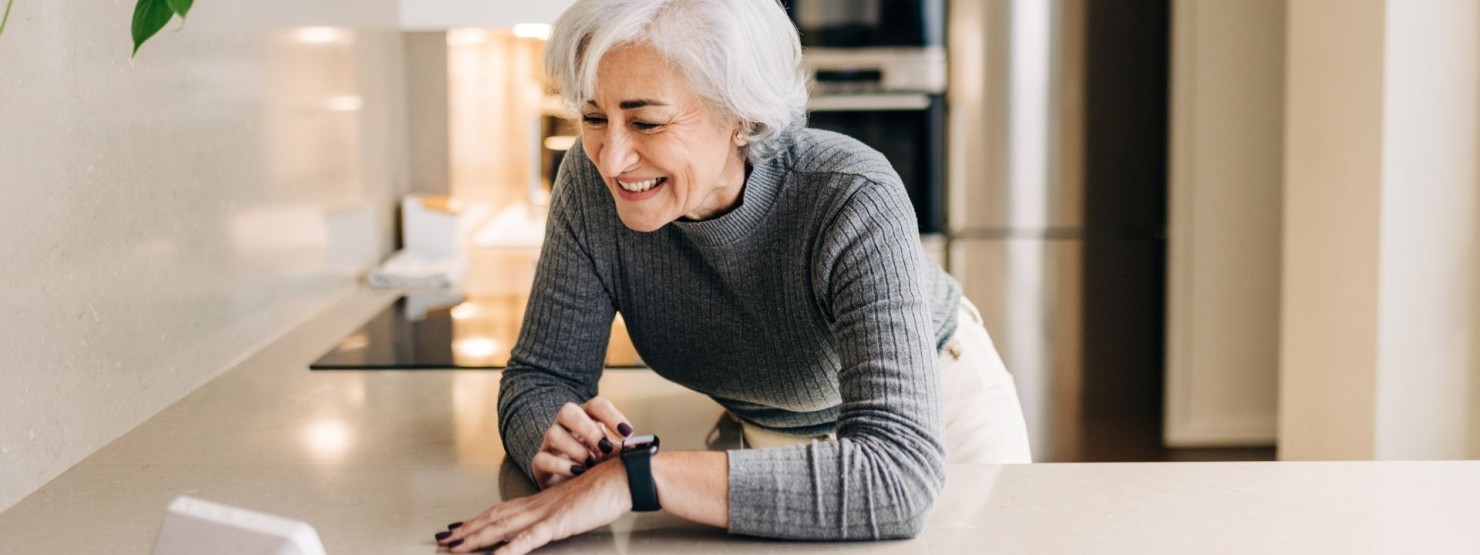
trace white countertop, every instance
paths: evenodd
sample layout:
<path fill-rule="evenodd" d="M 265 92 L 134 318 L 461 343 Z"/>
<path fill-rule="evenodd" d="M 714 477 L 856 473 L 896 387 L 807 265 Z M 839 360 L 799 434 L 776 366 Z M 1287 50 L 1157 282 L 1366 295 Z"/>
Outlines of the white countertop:
<path fill-rule="evenodd" d="M 433 534 L 505 497 L 530 493 L 530 485 L 504 462 L 496 424 L 497 371 L 309 372 L 307 364 L 395 297 L 392 293 L 360 290 L 84 461 L 0 515 L 0 553 L 147 553 L 168 502 L 183 494 L 304 520 L 316 526 L 329 553 L 434 554 Z M 606 528 L 549 546 L 542 552 L 811 552 L 840 550 L 895 553 L 1480 553 L 1480 461 L 1288 463 L 1284 462 L 1057 464 L 949 467 L 947 487 L 927 530 L 916 540 L 841 544 L 783 542 L 739 537 L 662 514 L 624 517 Z M 665 448 L 698 448 L 721 411 L 717 405 L 645 371 L 608 371 L 601 389 L 626 411 L 638 429 L 662 435 Z"/>

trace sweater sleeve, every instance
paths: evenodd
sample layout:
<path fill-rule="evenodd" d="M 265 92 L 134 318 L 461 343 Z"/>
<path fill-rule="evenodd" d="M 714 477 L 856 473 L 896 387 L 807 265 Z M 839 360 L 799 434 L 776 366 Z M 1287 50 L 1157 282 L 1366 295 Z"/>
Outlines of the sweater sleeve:
<path fill-rule="evenodd" d="M 519 336 L 501 380 L 498 404 L 499 427 L 505 450 L 528 475 L 546 429 L 554 422 L 558 409 L 567 402 L 582 403 L 596 395 L 615 311 L 611 295 L 600 279 L 590 249 L 581 241 L 582 207 L 578 188 L 590 177 L 582 166 L 583 156 L 565 156 L 552 196 L 545 237 L 536 269 L 535 277 Z"/>
<path fill-rule="evenodd" d="M 912 209 L 902 189 L 870 182 L 858 188 L 826 226 L 814 281 L 827 296 L 822 300 L 838 345 L 842 365 L 839 376 L 841 403 L 836 440 L 779 448 L 729 452 L 729 530 L 733 533 L 782 538 L 840 540 L 912 537 L 922 530 L 944 482 L 943 416 L 932 322 L 922 279 L 922 260 Z"/>

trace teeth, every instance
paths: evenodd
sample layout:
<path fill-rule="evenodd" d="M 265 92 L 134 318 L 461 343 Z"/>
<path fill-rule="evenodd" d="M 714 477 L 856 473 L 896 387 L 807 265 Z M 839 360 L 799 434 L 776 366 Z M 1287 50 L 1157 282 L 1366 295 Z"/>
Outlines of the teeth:
<path fill-rule="evenodd" d="M 625 190 L 632 192 L 641 192 L 646 191 L 655 186 L 663 180 L 663 178 L 654 178 L 645 181 L 630 183 L 617 180 L 617 183 Z"/>

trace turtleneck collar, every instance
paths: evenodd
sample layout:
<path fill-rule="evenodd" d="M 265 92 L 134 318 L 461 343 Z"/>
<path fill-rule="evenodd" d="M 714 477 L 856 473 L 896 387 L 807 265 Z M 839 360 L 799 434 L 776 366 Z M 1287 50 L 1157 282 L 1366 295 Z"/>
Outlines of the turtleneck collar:
<path fill-rule="evenodd" d="M 724 215 L 702 221 L 676 221 L 671 225 L 700 245 L 715 246 L 732 243 L 749 235 L 760 223 L 769 212 L 780 192 L 786 177 L 782 153 L 764 162 L 753 166 L 741 192 L 739 206 Z"/>

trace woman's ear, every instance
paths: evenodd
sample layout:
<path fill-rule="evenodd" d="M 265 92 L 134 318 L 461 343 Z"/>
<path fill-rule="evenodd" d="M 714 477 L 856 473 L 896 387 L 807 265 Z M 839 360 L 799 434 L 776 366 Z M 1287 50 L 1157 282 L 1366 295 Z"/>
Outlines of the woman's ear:
<path fill-rule="evenodd" d="M 743 147 L 749 142 L 748 135 L 751 126 L 743 122 L 740 122 L 735 126 L 733 135 L 731 137 L 733 145 L 737 147 Z"/>

